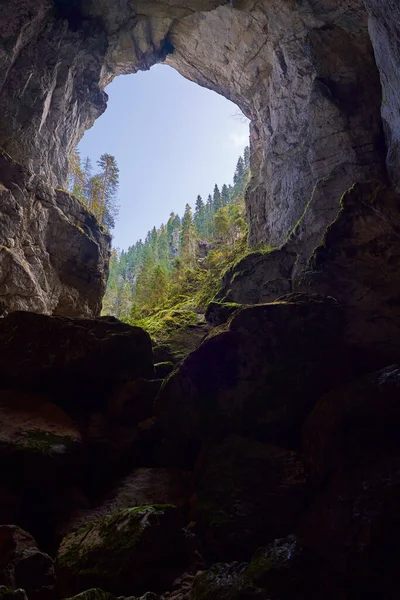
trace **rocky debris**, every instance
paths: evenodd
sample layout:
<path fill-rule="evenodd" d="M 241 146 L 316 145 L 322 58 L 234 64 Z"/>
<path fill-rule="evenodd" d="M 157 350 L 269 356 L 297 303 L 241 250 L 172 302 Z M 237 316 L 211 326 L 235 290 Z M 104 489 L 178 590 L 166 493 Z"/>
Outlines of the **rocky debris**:
<path fill-rule="evenodd" d="M 196 497 L 194 513 L 205 538 L 205 542 L 213 557 L 221 560 L 248 559 L 254 549 L 280 534 L 290 533 L 292 527 L 303 507 L 307 497 L 306 469 L 303 461 L 297 453 L 285 449 L 237 436 L 229 436 L 222 443 L 206 447 L 200 457 L 195 473 L 195 487 Z"/>
<path fill-rule="evenodd" d="M 8 157 L 0 150 L 0 202 L 1 206 L 0 221 L 0 314 L 18 310 L 26 310 L 49 314 L 58 314 L 74 317 L 92 317 L 99 315 L 108 275 L 108 264 L 111 240 L 95 219 L 77 199 L 62 190 L 54 190 Z"/>
<path fill-rule="evenodd" d="M 135 597 L 131 596 L 127 598 L 119 597 L 118 598 L 115 596 L 98 588 L 94 588 L 80 593 L 72 598 L 66 599 L 64 600 L 159 600 L 159 597 L 155 594 L 148 592 L 140 598 Z"/>
<path fill-rule="evenodd" d="M 150 381 L 143 379 L 137 379 L 137 380 L 125 383 L 115 394 L 109 404 L 108 413 L 111 418 L 124 424 L 133 426 L 146 419 L 152 417 L 153 413 L 153 404 L 162 383 L 162 379 L 157 379 Z"/>
<path fill-rule="evenodd" d="M 20 589 L 16 590 L 12 590 L 6 586 L 4 586 L 0 585 L 0 597 L 5 600 L 28 600 L 26 595 L 25 590 Z"/>
<path fill-rule="evenodd" d="M 281 302 L 244 308 L 236 313 L 225 328 L 218 328 L 175 370 L 162 387 L 156 400 L 155 413 L 159 425 L 168 436 L 177 439 L 199 441 L 232 433 L 242 434 L 289 447 L 298 447 L 302 421 L 323 392 L 352 376 L 351 358 L 342 339 L 342 311 L 336 300 L 303 294 L 288 297 Z"/>
<path fill-rule="evenodd" d="M 384 366 L 398 360 L 400 355 L 400 320 L 398 307 L 400 300 L 400 284 L 398 276 L 400 265 L 400 249 L 399 230 L 400 224 L 399 197 L 376 181 L 363 184 L 355 184 L 341 199 L 341 209 L 335 221 L 329 226 L 321 243 L 315 250 L 307 268 L 300 273 L 293 283 L 293 291 L 317 293 L 334 296 L 345 309 L 347 326 L 346 337 L 350 342 L 371 353 L 374 365 Z"/>
<path fill-rule="evenodd" d="M 123 510 L 138 506 L 159 504 L 172 505 L 187 512 L 192 483 L 191 478 L 191 473 L 176 469 L 154 468 L 138 468 L 125 477 L 110 491 L 100 505 L 93 508 L 77 511 L 72 514 L 69 522 L 62 527 L 63 534 L 81 527 L 99 518 L 112 515 Z"/>
<path fill-rule="evenodd" d="M 198 572 L 193 583 L 191 597 L 195 600 L 239 600 L 243 598 L 258 598 L 262 600 L 267 600 L 272 597 L 287 600 L 293 599 L 300 600 L 315 599 L 323 597 L 333 600 L 338 598 L 337 591 L 328 588 L 326 579 L 322 581 L 318 571 L 318 561 L 304 548 L 296 536 L 290 535 L 286 538 L 276 539 L 268 546 L 259 548 L 248 563 L 217 563 L 207 570 Z"/>
<path fill-rule="evenodd" d="M 17 592 L 13 595 L 4 590 L 2 597 L 18 598 L 23 597 L 20 588 L 26 591 L 29 600 L 45 600 L 54 598 L 56 581 L 53 562 L 50 556 L 39 551 L 35 541 L 31 535 L 18 527 L 11 525 L 1 525 L 0 530 L 0 585 Z"/>
<path fill-rule="evenodd" d="M 179 573 L 183 573 L 191 561 L 193 544 L 190 534 L 182 529 L 182 524 L 178 510 L 173 505 L 154 505 L 152 506 L 140 506 L 119 512 L 109 517 L 103 517 L 70 534 L 62 541 L 57 558 L 57 572 L 61 591 L 65 595 L 71 595 L 92 587 L 97 587 L 116 594 L 142 594 L 148 591 L 166 591 Z"/>
<path fill-rule="evenodd" d="M 239 309 L 243 306 L 240 304 L 229 302 L 225 302 L 211 301 L 207 307 L 205 317 L 208 323 L 209 323 L 213 326 L 217 326 L 226 323 L 231 316 Z"/>
<path fill-rule="evenodd" d="M 60 317 L 53 317 L 25 312 L 15 312 L 0 321 L 0 387 L 10 387 L 40 390 L 46 392 L 54 403 L 63 405 L 70 411 L 78 408 L 81 412 L 94 405 L 97 409 L 106 403 L 112 389 L 122 382 L 142 377 L 151 379 L 154 372 L 150 337 L 142 329 L 124 324 L 118 321 L 112 323 L 106 320 L 77 320 Z"/>

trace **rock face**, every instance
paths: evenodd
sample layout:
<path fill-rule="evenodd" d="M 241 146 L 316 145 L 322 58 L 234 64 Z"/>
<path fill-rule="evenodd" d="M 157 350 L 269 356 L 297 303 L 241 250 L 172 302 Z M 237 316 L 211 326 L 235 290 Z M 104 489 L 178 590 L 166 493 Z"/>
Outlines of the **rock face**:
<path fill-rule="evenodd" d="M 3 15 L 0 25 L 6 32 L 0 52 L 5 65 L 0 98 L 4 109 L 0 128 L 0 144 L 16 159 L 28 165 L 53 183 L 62 184 L 66 177 L 68 155 L 84 131 L 106 107 L 104 86 L 116 75 L 148 68 L 164 59 L 187 77 L 232 99 L 251 120 L 252 181 L 247 197 L 251 244 L 264 241 L 274 246 L 282 244 L 308 205 L 312 232 L 323 230 L 343 193 L 356 180 L 385 177 L 380 80 L 368 31 L 368 17 L 362 0 L 348 2 L 307 0 L 301 4 L 238 0 L 232 3 L 215 0 L 191 0 L 187 2 L 121 2 L 116 10 L 105 3 L 79 2 L 68 8 L 59 0 L 53 6 L 49 0 L 33 4 L 25 0 L 14 17 L 12 2 Z"/>
<path fill-rule="evenodd" d="M 6 311 L 27 310 L 41 313 L 86 317 L 97 316 L 101 308 L 101 300 L 104 293 L 108 275 L 108 263 L 110 252 L 110 237 L 102 231 L 98 223 L 74 197 L 63 191 L 53 189 L 31 174 L 0 151 L 0 315 Z"/>

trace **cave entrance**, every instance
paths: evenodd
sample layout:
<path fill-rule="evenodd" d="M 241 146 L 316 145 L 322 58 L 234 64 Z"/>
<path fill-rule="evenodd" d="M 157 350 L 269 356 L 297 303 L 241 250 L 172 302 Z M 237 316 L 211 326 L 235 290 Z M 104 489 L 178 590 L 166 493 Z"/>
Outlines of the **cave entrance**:
<path fill-rule="evenodd" d="M 93 176 L 98 168 L 97 163 L 101 155 L 108 154 L 114 157 L 119 170 L 119 185 L 118 194 L 119 214 L 112 229 L 114 247 L 108 290 L 105 301 L 105 312 L 124 317 L 132 303 L 132 293 L 139 271 L 134 263 L 146 261 L 146 247 L 142 257 L 132 256 L 134 246 L 153 239 L 153 259 L 156 267 L 161 261 L 170 277 L 173 259 L 182 258 L 180 249 L 182 234 L 181 227 L 171 226 L 171 213 L 183 222 L 187 204 L 191 206 L 197 246 L 192 252 L 196 259 L 205 259 L 207 244 L 213 244 L 213 224 L 200 224 L 199 210 L 210 210 L 210 199 L 218 201 L 218 189 L 221 194 L 221 206 L 229 205 L 227 190 L 231 199 L 239 187 L 234 180 L 239 159 L 249 158 L 249 122 L 236 105 L 223 97 L 186 79 L 170 66 L 156 65 L 149 70 L 132 75 L 119 76 L 106 88 L 109 98 L 107 110 L 84 135 L 78 147 L 83 171 L 86 157 L 90 157 Z M 163 235 L 164 227 L 168 229 L 168 250 Z M 160 236 L 154 250 L 155 231 Z M 198 207 L 200 195 L 205 209 Z M 232 208 L 225 211 L 230 218 L 233 213 Z M 114 286 L 114 297 L 110 299 L 110 289 Z M 219 226 L 221 230 L 228 225 L 223 221 Z M 190 258 L 186 257 L 188 265 L 193 266 Z M 242 202 L 242 218 L 246 217 Z M 240 190 L 244 196 L 243 181 Z"/>

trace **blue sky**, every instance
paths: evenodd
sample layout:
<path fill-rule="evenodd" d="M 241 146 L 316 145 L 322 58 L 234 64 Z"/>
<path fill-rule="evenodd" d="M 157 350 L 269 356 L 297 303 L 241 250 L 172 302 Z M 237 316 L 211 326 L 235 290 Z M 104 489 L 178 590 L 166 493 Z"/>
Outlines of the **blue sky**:
<path fill-rule="evenodd" d="M 224 98 L 185 79 L 173 69 L 164 65 L 157 65 L 149 71 L 118 77 L 105 89 L 109 95 L 108 107 L 106 111 L 85 134 L 79 145 L 81 157 L 90 156 L 93 166 L 101 154 L 108 153 L 115 156 L 120 170 L 120 182 L 119 195 L 120 213 L 113 235 L 113 246 L 126 249 L 137 240 L 145 237 L 148 230 L 167 221 L 171 210 L 182 215 L 186 203 L 193 205 L 198 193 L 205 198 L 212 191 L 215 184 L 231 183 L 237 159 L 248 142 L 248 121 L 242 116 L 237 106 Z"/>

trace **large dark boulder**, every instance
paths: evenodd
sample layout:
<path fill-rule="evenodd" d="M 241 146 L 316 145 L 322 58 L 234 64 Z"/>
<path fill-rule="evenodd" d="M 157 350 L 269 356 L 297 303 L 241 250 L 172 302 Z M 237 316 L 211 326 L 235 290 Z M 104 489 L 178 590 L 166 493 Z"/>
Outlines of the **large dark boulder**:
<path fill-rule="evenodd" d="M 220 560 L 248 559 L 256 548 L 278 536 L 290 533 L 307 498 L 307 478 L 305 465 L 302 459 L 296 452 L 237 436 L 230 436 L 220 444 L 207 446 L 202 452 L 195 473 L 196 504 L 194 510 L 196 520 L 205 537 L 205 542 L 212 556 Z"/>
<path fill-rule="evenodd" d="M 235 313 L 228 325 L 217 328 L 168 378 L 161 389 L 155 404 L 155 412 L 158 423 L 169 437 L 200 442 L 205 439 L 235 433 L 252 436 L 264 441 L 298 447 L 301 423 L 321 394 L 352 374 L 352 363 L 342 339 L 343 322 L 341 308 L 334 299 L 298 294 L 275 303 L 244 308 Z"/>
<path fill-rule="evenodd" d="M 25 312 L 15 312 L 0 320 L 0 387 L 32 389 L 46 392 L 55 403 L 80 410 L 104 404 L 110 392 L 117 384 L 142 377 L 151 379 L 154 372 L 150 336 L 140 328 L 132 327 L 121 322 L 102 319 L 73 319 L 61 317 L 55 317 Z"/>
<path fill-rule="evenodd" d="M 305 543 L 324 560 L 329 563 L 333 572 L 345 582 L 350 598 L 376 597 L 389 598 L 399 597 L 400 589 L 398 578 L 397 550 L 400 531 L 399 505 L 400 501 L 400 447 L 398 435 L 400 424 L 400 369 L 395 365 L 333 391 L 322 398 L 308 418 L 304 427 L 304 447 L 314 481 L 318 486 L 314 500 L 299 523 L 298 531 Z"/>

